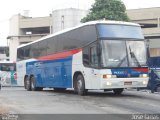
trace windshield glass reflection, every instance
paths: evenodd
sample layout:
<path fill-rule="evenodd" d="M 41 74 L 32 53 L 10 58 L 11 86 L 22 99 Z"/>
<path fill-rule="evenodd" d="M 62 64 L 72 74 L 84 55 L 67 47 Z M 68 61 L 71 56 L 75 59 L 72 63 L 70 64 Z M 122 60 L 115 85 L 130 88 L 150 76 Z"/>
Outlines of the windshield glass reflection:
<path fill-rule="evenodd" d="M 109 40 L 103 40 L 102 42 L 101 40 L 102 48 L 101 65 L 103 67 L 135 67 L 146 66 L 146 53 L 144 41 L 131 41 Z"/>
<path fill-rule="evenodd" d="M 142 66 L 146 66 L 146 54 L 145 45 L 143 41 L 127 41 L 128 56 L 129 60 L 129 66 L 131 67 L 135 67 L 139 66 L 138 67 Z"/>

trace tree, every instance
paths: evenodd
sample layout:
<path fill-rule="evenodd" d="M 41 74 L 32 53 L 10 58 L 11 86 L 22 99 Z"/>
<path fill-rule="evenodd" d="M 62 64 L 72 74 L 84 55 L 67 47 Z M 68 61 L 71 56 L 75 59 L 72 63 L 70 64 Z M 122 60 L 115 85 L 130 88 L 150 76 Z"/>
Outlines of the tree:
<path fill-rule="evenodd" d="M 95 0 L 95 2 L 92 6 L 88 15 L 82 19 L 81 18 L 81 22 L 84 22 L 82 23 L 95 20 L 100 20 L 104 19 L 109 20 L 124 21 L 129 21 L 129 19 L 125 11 L 126 11 L 126 8 L 124 4 L 121 0 Z"/>

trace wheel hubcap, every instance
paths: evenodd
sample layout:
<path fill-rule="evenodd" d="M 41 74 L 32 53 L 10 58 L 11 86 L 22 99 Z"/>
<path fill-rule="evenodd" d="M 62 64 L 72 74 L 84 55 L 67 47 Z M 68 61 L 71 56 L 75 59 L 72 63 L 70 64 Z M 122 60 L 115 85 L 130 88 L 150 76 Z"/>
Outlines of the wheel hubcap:
<path fill-rule="evenodd" d="M 27 78 L 26 83 L 28 87 L 29 84 L 29 80 Z"/>
<path fill-rule="evenodd" d="M 78 91 L 80 91 L 82 86 L 82 81 L 80 80 L 78 80 L 77 85 Z"/>
<path fill-rule="evenodd" d="M 34 86 L 33 81 L 31 85 L 32 85 L 32 88 L 34 88 Z"/>
<path fill-rule="evenodd" d="M 26 87 L 28 90 L 29 87 L 29 83 L 30 85 L 29 80 L 28 78 L 26 81 Z"/>

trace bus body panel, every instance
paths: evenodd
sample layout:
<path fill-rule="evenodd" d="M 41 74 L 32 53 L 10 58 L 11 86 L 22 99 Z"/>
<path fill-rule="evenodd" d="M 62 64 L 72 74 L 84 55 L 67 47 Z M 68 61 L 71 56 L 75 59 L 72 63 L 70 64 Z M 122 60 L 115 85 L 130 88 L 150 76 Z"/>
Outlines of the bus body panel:
<path fill-rule="evenodd" d="M 121 88 L 142 87 L 146 87 L 146 86 L 148 82 L 148 78 L 146 76 L 145 78 L 139 77 L 141 74 L 147 74 L 148 70 L 147 68 L 138 68 L 112 69 L 102 69 L 88 68 L 83 65 L 82 58 L 82 50 L 80 50 L 80 51 L 73 55 L 65 58 L 53 60 L 47 60 L 47 61 L 40 58 L 38 59 L 30 60 L 25 64 L 24 63 L 18 64 L 16 66 L 23 67 L 21 66 L 26 65 L 26 74 L 25 71 L 21 77 L 23 79 L 25 74 L 30 76 L 34 75 L 36 82 L 37 87 L 46 87 L 69 88 L 73 88 L 73 77 L 76 72 L 81 72 L 84 77 L 85 81 L 85 85 L 86 89 L 104 89 Z M 113 78 L 105 79 L 104 80 L 103 75 L 115 75 L 119 78 Z M 132 84 L 128 85 L 125 85 L 125 83 L 129 82 Z"/>
<path fill-rule="evenodd" d="M 33 60 L 28 61 L 26 64 L 26 74 L 30 76 L 33 74 L 36 80 L 36 86 L 39 87 L 49 87 L 66 88 L 72 88 L 72 58 L 74 54 L 80 51 L 81 50 L 70 50 L 72 51 L 58 53 L 47 56 L 40 57 Z M 57 58 L 58 56 L 58 60 Z"/>
<path fill-rule="evenodd" d="M 110 69 L 107 69 L 101 70 L 90 68 L 88 68 L 84 70 L 84 74 L 85 78 L 86 89 L 106 89 L 123 88 L 131 88 L 142 87 L 146 87 L 148 82 L 148 77 L 123 77 L 117 78 L 119 77 L 113 78 L 103 78 L 103 75 L 115 75 L 112 71 L 114 70 Z M 145 72 L 134 72 L 133 76 L 135 74 L 139 76 L 143 74 L 147 75 L 147 72 L 143 73 Z M 129 69 L 124 69 L 124 71 L 129 73 L 129 72 L 133 70 Z M 148 69 L 146 68 L 145 68 L 146 70 Z M 125 76 L 125 74 L 122 75 Z"/>
<path fill-rule="evenodd" d="M 21 61 L 16 63 L 17 75 L 17 85 L 20 86 L 24 86 L 24 78 L 26 74 L 27 76 L 26 71 L 26 64 L 28 60 L 24 61 Z"/>
<path fill-rule="evenodd" d="M 72 57 L 66 57 L 68 58 L 64 58 L 59 60 L 57 60 L 41 61 L 37 60 L 33 62 L 29 62 L 26 64 L 27 74 L 30 75 L 34 75 L 34 76 L 36 80 L 36 85 L 39 87 L 57 87 L 66 88 L 70 88 L 72 87 L 71 76 L 71 70 L 72 72 L 71 65 Z"/>
<path fill-rule="evenodd" d="M 73 60 L 72 67 L 73 65 L 72 72 L 72 79 L 73 77 L 75 72 L 80 71 L 83 75 L 85 79 L 85 85 L 86 89 L 105 89 L 122 88 L 131 88 L 142 87 L 146 87 L 148 82 L 148 77 L 142 77 L 140 76 L 144 74 L 147 75 L 148 73 L 148 68 L 126 68 L 122 69 L 118 68 L 114 69 L 99 69 L 89 68 L 85 67 L 82 63 L 82 52 L 79 52 L 73 56 Z M 109 78 L 105 79 L 104 80 L 103 75 L 115 75 L 118 77 L 114 78 Z M 128 82 L 128 86 L 127 84 Z"/>
<path fill-rule="evenodd" d="M 116 77 L 110 78 L 103 78 L 102 74 L 103 75 L 105 75 L 108 73 L 104 71 L 106 70 L 101 70 L 101 89 L 103 89 L 110 88 L 108 89 L 115 88 L 133 88 L 142 87 L 146 87 L 148 82 L 148 75 L 147 77 L 148 72 L 148 68 L 143 68 L 142 72 L 141 69 L 136 69 L 136 70 L 133 68 L 126 68 L 122 69 L 110 69 L 111 73 L 112 76 L 116 75 Z M 145 75 L 144 77 L 141 75 Z"/>
<path fill-rule="evenodd" d="M 20 46 L 17 51 L 18 58 L 17 56 L 18 63 L 17 61 L 18 74 L 19 80 L 18 78 L 19 84 L 24 85 L 24 76 L 27 75 L 30 77 L 34 76 L 36 81 L 36 87 L 63 88 L 73 88 L 73 80 L 75 73 L 79 73 L 83 75 L 86 89 L 112 89 L 119 88 L 146 87 L 148 80 L 147 72 L 147 68 L 140 64 L 140 60 L 135 56 L 140 52 L 133 53 L 137 47 L 133 43 L 139 40 L 144 43 L 144 38 L 140 30 L 141 30 L 139 25 L 135 24 L 119 22 L 106 22 L 97 22 L 90 24 L 85 24 L 79 27 L 57 33 L 28 44 Z M 87 48 L 86 51 L 88 59 L 88 66 L 84 62 L 84 49 Z M 102 55 L 102 50 L 104 54 L 109 56 L 103 56 L 103 66 L 102 67 L 100 52 Z M 120 49 L 113 51 L 113 50 L 122 45 L 124 51 L 120 51 Z M 120 26 L 118 28 L 123 31 L 121 35 L 121 31 L 115 31 L 118 30 L 114 28 L 117 26 Z M 117 61 L 117 69 L 114 65 Z M 134 63 L 133 67 L 129 62 Z M 139 57 L 146 58 L 143 55 Z M 110 67 L 107 66 L 113 62 Z M 102 45 L 106 45 L 102 49 Z M 104 24 L 108 25 L 103 27 Z M 111 27 L 109 32 L 109 26 Z M 133 42 L 127 42 L 131 40 Z M 109 42 L 103 42 L 107 40 Z M 133 27 L 135 29 L 130 29 Z M 132 30 L 134 30 L 134 35 Z M 100 23 L 102 26 L 99 26 Z M 111 34 L 107 32 L 113 33 Z M 116 59 L 116 55 L 118 56 Z M 126 28 L 128 29 L 121 29 Z M 130 30 L 130 32 L 127 31 Z"/>

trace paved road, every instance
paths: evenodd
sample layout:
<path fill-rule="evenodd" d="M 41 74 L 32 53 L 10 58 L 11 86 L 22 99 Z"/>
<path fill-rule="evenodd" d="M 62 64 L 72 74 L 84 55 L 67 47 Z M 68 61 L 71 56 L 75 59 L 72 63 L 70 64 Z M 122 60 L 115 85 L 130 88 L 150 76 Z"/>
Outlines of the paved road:
<path fill-rule="evenodd" d="M 135 91 L 131 91 L 125 90 L 123 94 L 118 96 L 116 96 L 111 92 L 107 92 L 105 93 L 101 91 L 89 91 L 88 95 L 86 96 L 79 96 L 74 94 L 72 90 L 68 90 L 65 92 L 55 92 L 52 90 L 46 90 L 38 92 L 28 91 L 27 91 L 22 88 L 12 87 L 14 88 L 7 87 L 2 89 L 0 92 L 0 113 L 4 112 L 16 114 L 69 114 L 118 114 L 135 114 L 140 113 L 144 114 L 146 113 L 155 114 L 160 112 L 160 94 L 157 93 L 153 94 L 146 92 L 139 91 L 139 92 Z"/>

